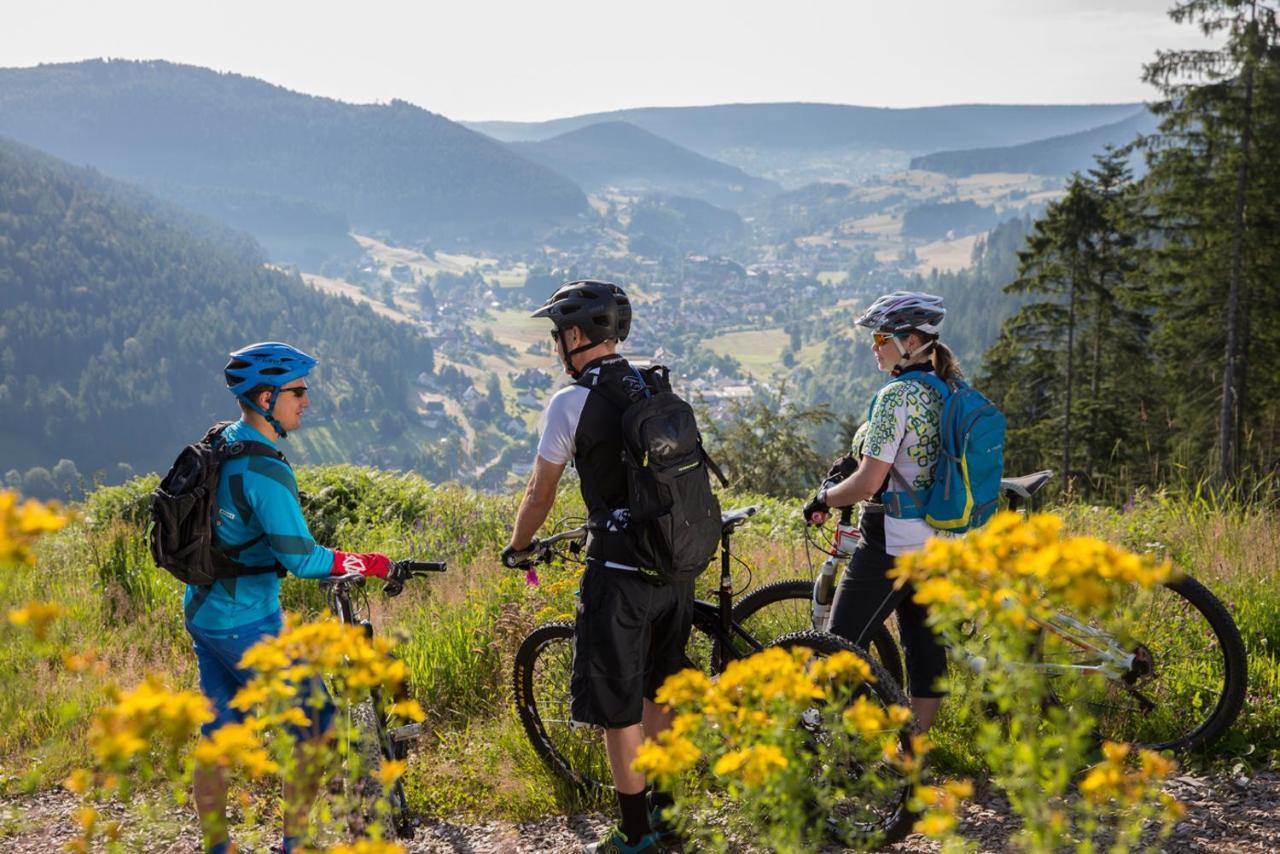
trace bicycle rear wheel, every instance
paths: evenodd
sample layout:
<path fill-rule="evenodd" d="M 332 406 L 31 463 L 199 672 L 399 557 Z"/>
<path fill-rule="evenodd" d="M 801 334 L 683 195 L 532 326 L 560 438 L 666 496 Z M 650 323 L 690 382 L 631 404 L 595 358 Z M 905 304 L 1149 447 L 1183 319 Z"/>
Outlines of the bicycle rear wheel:
<path fill-rule="evenodd" d="M 518 716 L 535 751 L 557 776 L 589 797 L 602 796 L 612 789 L 612 780 L 602 734 L 598 728 L 574 723 L 571 719 L 571 700 L 570 687 L 573 653 L 573 622 L 555 622 L 540 626 L 527 636 L 517 651 L 514 664 L 513 687 Z"/>
<path fill-rule="evenodd" d="M 908 806 L 914 784 L 899 770 L 884 760 L 877 746 L 873 759 L 847 760 L 840 765 L 815 767 L 814 776 L 829 783 L 835 774 L 847 779 L 850 789 L 830 804 L 825 815 L 816 817 L 826 823 L 826 835 L 843 846 L 862 848 L 872 845 L 888 845 L 904 837 L 911 829 L 917 815 Z M 893 705 L 909 708 L 909 702 L 901 689 L 884 668 L 847 640 L 825 632 L 806 631 L 785 635 L 772 644 L 784 649 L 807 648 L 818 657 L 827 657 L 841 651 L 849 651 L 870 663 L 873 680 L 858 688 L 851 701 L 863 696 L 883 709 Z M 841 717 L 846 707 L 816 705 L 805 712 L 799 725 L 808 729 L 814 742 L 827 740 L 842 727 Z M 897 733 L 898 749 L 903 757 L 913 757 L 914 751 L 911 737 L 917 730 L 909 722 Z"/>
<path fill-rule="evenodd" d="M 734 607 L 732 619 L 763 646 L 786 634 L 805 631 L 823 631 L 825 627 L 814 627 L 812 617 L 813 581 L 803 579 L 795 579 L 772 583 L 757 589 L 741 599 Z M 866 651 L 874 661 L 880 664 L 897 685 L 906 688 L 902 655 L 889 624 L 897 620 L 891 615 L 890 620 L 880 626 L 872 636 Z"/>
<path fill-rule="evenodd" d="M 1134 589 L 1125 597 L 1123 624 L 1108 632 L 1120 648 L 1135 658 L 1129 672 L 1119 681 L 1095 675 L 1060 684 L 1064 700 L 1084 706 L 1096 720 L 1098 738 L 1127 742 L 1158 750 L 1189 751 L 1208 746 L 1234 722 L 1243 704 L 1247 680 L 1247 656 L 1239 631 L 1225 607 L 1207 588 L 1187 575 L 1161 586 Z M 1046 663 L 1086 664 L 1097 658 L 1046 632 L 1043 658 Z"/>

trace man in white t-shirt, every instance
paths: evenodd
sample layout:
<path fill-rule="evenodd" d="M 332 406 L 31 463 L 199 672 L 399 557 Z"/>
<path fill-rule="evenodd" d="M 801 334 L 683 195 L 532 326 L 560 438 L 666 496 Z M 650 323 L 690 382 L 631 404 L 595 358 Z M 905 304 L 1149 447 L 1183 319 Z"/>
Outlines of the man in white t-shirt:
<path fill-rule="evenodd" d="M 535 466 L 502 559 L 509 566 L 518 566 L 535 552 L 534 536 L 553 505 L 558 484 L 567 464 L 575 465 L 588 515 L 587 566 L 582 578 L 575 622 L 571 714 L 573 721 L 602 727 L 621 814 L 620 824 L 586 850 L 603 854 L 634 854 L 659 850 L 650 813 L 669 806 L 671 799 L 658 791 L 647 799 L 645 777 L 631 768 L 640 744 L 670 726 L 670 711 L 652 701 L 663 680 L 686 667 L 685 646 L 692 626 L 693 582 L 667 583 L 639 560 L 624 533 L 629 516 L 627 480 L 622 460 L 622 402 L 644 396 L 644 381 L 615 350 L 628 335 L 631 319 L 630 302 L 620 287 L 608 282 L 578 281 L 562 285 L 534 316 L 550 318 L 555 325 L 552 334 L 561 363 L 575 382 L 555 393 L 544 412 Z"/>

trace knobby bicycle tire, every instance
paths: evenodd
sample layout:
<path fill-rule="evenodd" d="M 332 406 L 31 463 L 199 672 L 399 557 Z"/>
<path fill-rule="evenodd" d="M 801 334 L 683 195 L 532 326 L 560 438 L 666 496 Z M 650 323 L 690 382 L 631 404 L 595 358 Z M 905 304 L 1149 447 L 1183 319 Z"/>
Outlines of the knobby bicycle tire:
<path fill-rule="evenodd" d="M 765 644 L 785 634 L 822 629 L 812 625 L 812 604 L 813 580 L 794 579 L 767 584 L 744 597 L 734 606 L 733 619 L 755 638 Z M 872 635 L 866 651 L 874 661 L 881 665 L 898 686 L 906 688 L 902 654 L 887 623 L 882 623 Z"/>
<path fill-rule="evenodd" d="M 518 716 L 535 751 L 555 775 L 589 797 L 602 797 L 612 790 L 612 780 L 601 734 L 593 727 L 573 723 L 570 714 L 571 699 L 570 692 L 573 646 L 573 622 L 554 622 L 539 626 L 524 639 L 515 656 L 513 672 L 513 690 Z"/>
<path fill-rule="evenodd" d="M 1127 687 L 1093 676 L 1090 685 L 1065 687 L 1082 695 L 1077 698 L 1095 718 L 1098 738 L 1126 742 L 1156 750 L 1191 751 L 1206 747 L 1222 735 L 1240 714 L 1247 688 L 1247 654 L 1238 629 L 1223 603 L 1201 583 L 1186 575 L 1149 589 L 1134 588 L 1127 603 L 1129 610 L 1124 626 L 1113 634 L 1123 649 L 1140 657 Z M 1132 690 L 1152 704 L 1150 708 L 1140 705 Z"/>
<path fill-rule="evenodd" d="M 350 820 L 357 832 L 364 833 L 373 822 L 388 821 L 396 836 L 409 839 L 414 835 L 416 824 L 408 808 L 407 796 L 401 779 L 395 780 L 385 794 L 386 814 L 378 807 L 384 799 L 382 784 L 375 777 L 386 760 L 404 760 L 408 748 L 402 744 L 389 746 L 393 755 L 386 757 L 386 723 L 385 714 L 371 696 L 350 706 L 347 737 L 352 740 L 346 746 L 347 756 L 354 752 L 358 757 L 358 772 L 347 779 L 347 795 L 354 799 Z"/>

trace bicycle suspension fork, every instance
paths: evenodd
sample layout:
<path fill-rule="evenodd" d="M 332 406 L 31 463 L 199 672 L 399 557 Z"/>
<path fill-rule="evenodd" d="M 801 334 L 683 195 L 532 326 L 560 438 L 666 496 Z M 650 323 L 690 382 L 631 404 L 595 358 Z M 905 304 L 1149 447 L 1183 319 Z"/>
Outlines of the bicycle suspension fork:
<path fill-rule="evenodd" d="M 713 643 L 712 658 L 712 668 L 719 673 L 726 663 L 729 651 L 724 648 L 725 640 L 732 637 L 733 621 L 732 611 L 733 603 L 733 586 L 731 568 L 730 535 L 728 531 L 722 531 L 720 552 L 720 575 L 717 593 L 718 608 L 721 631 Z"/>

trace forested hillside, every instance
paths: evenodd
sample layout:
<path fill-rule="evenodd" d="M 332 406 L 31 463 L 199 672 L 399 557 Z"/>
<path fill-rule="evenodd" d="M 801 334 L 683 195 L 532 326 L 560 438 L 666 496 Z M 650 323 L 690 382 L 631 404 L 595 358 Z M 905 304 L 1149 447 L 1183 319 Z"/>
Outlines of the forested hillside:
<path fill-rule="evenodd" d="M 1133 143 L 1140 134 L 1148 134 L 1156 129 L 1157 121 L 1150 112 L 1143 110 L 1121 121 L 1082 132 L 1053 137 L 1024 144 L 953 151 L 942 151 L 914 158 L 910 168 L 939 172 L 955 177 L 962 177 L 974 174 L 1003 172 L 1065 175 L 1089 168 L 1093 163 L 1093 156 L 1109 145 L 1119 147 Z"/>
<path fill-rule="evenodd" d="M 0 133 L 75 163 L 90 164 L 114 176 L 135 180 L 187 206 L 192 204 L 235 225 L 275 239 L 270 227 L 280 206 L 305 206 L 347 219 L 355 228 L 411 240 L 440 241 L 460 235 L 515 239 L 543 224 L 587 211 L 585 197 L 572 182 L 443 117 L 398 100 L 386 105 L 356 105 L 297 93 L 251 78 L 164 62 L 88 61 L 79 63 L 0 70 Z"/>
<path fill-rule="evenodd" d="M 369 308 L 319 294 L 297 278 L 264 267 L 261 250 L 249 239 L 88 170 L 70 166 L 24 146 L 0 138 L 0 408 L 5 413 L 0 468 L 26 470 L 70 459 L 87 478 L 100 469 L 113 481 L 122 462 L 144 471 L 167 465 L 181 443 L 194 440 L 212 420 L 236 413 L 220 377 L 228 352 L 251 341 L 288 340 L 321 358 L 310 421 L 321 421 L 336 414 L 361 414 L 369 408 L 403 424 L 408 412 L 410 377 L 432 369 L 432 347 L 414 328 L 378 317 Z"/>
<path fill-rule="evenodd" d="M 542 141 L 510 143 L 510 147 L 518 153 L 573 179 L 585 190 L 590 191 L 609 186 L 627 189 L 648 190 L 694 197 L 722 206 L 741 206 L 780 189 L 776 183 L 749 175 L 737 168 L 701 155 L 626 122 L 601 122 Z"/>

